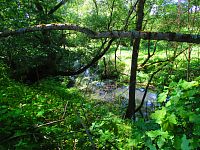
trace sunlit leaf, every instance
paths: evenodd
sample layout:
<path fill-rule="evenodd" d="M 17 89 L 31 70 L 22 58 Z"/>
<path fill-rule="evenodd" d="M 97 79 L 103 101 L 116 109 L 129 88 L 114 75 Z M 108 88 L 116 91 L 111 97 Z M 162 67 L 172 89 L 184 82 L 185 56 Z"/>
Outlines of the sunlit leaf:
<path fill-rule="evenodd" d="M 157 130 L 153 131 L 149 131 L 148 130 L 147 135 L 153 139 L 159 136 L 164 136 L 162 137 L 166 138 L 168 137 L 168 133 L 166 130 L 165 132 L 160 130 Z"/>
<path fill-rule="evenodd" d="M 160 149 L 164 144 L 166 140 L 164 140 L 166 139 L 162 137 L 158 139 L 157 144 Z"/>
<path fill-rule="evenodd" d="M 36 116 L 38 117 L 42 117 L 44 113 L 44 110 L 40 111 L 39 111 Z"/>
<path fill-rule="evenodd" d="M 166 108 L 164 107 L 163 106 L 161 110 L 154 111 L 156 112 L 152 114 L 151 117 L 156 120 L 157 123 L 160 124 L 161 124 L 164 118 L 165 118 L 166 112 Z"/>
<path fill-rule="evenodd" d="M 158 98 L 158 102 L 160 102 L 161 103 L 166 101 L 167 96 L 167 92 L 165 92 L 160 94 L 159 94 Z"/>
<path fill-rule="evenodd" d="M 171 114 L 171 115 L 167 117 L 169 122 L 173 124 L 177 124 L 177 122 L 176 117 L 174 113 Z"/>
<path fill-rule="evenodd" d="M 190 82 L 184 81 L 182 82 L 184 83 L 181 83 L 182 88 L 185 90 L 186 90 L 194 86 L 198 85 L 199 84 L 195 81 Z"/>

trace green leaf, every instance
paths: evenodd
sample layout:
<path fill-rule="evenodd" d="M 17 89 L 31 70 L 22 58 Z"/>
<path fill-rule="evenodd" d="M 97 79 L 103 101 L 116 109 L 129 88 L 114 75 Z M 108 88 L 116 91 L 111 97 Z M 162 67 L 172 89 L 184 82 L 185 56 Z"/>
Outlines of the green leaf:
<path fill-rule="evenodd" d="M 16 137 L 26 134 L 22 132 L 23 131 L 17 130 L 15 133 L 15 134 Z"/>
<path fill-rule="evenodd" d="M 165 138 L 162 138 L 162 137 L 158 139 L 157 144 L 160 149 L 164 144 L 165 142 Z"/>
<path fill-rule="evenodd" d="M 185 133 L 181 139 L 182 141 L 181 146 L 181 150 L 189 150 L 190 149 L 189 146 L 189 140 L 187 139 Z"/>
<path fill-rule="evenodd" d="M 197 86 L 198 84 L 198 82 L 194 81 L 190 82 L 184 81 L 181 83 L 181 87 L 185 90 L 186 90 L 194 86 Z"/>
<path fill-rule="evenodd" d="M 161 131 L 160 130 L 156 130 L 154 131 L 148 131 L 147 134 L 151 139 L 155 139 L 158 135 L 159 136 Z"/>
<path fill-rule="evenodd" d="M 133 146 L 136 147 L 138 143 L 139 142 L 135 139 L 128 139 L 127 142 L 128 140 L 128 145 L 129 147 Z"/>
<path fill-rule="evenodd" d="M 169 136 L 167 131 L 163 132 L 165 131 L 158 130 L 154 130 L 156 131 L 148 131 L 147 134 L 150 138 L 154 139 L 159 136 L 162 136 L 164 138 L 168 138 Z"/>
<path fill-rule="evenodd" d="M 167 117 L 169 122 L 173 124 L 177 124 L 176 117 L 173 112 L 171 115 Z"/>
<path fill-rule="evenodd" d="M 176 150 L 177 149 L 181 149 L 181 140 L 182 140 L 180 136 L 175 136 L 174 139 L 174 143 L 173 144 Z"/>
<path fill-rule="evenodd" d="M 189 121 L 193 123 L 200 123 L 200 119 L 199 115 L 193 114 L 193 113 L 189 115 Z"/>
<path fill-rule="evenodd" d="M 151 150 L 156 150 L 156 148 L 150 139 L 148 139 L 145 143 L 146 146 Z"/>
<path fill-rule="evenodd" d="M 40 111 L 39 111 L 36 116 L 39 117 L 43 117 L 44 111 L 44 110 Z"/>
<path fill-rule="evenodd" d="M 156 147 L 153 145 L 149 145 L 150 150 L 156 150 Z"/>
<path fill-rule="evenodd" d="M 164 92 L 164 93 L 159 94 L 158 98 L 158 102 L 160 102 L 161 103 L 166 101 L 167 95 L 168 92 Z"/>
<path fill-rule="evenodd" d="M 166 108 L 164 107 L 163 106 L 161 110 L 154 111 L 156 112 L 152 114 L 151 117 L 156 120 L 156 123 L 161 124 L 164 118 L 165 118 L 166 112 Z"/>
<path fill-rule="evenodd" d="M 200 136 L 200 124 L 195 124 L 194 127 L 193 134 L 196 135 Z"/>

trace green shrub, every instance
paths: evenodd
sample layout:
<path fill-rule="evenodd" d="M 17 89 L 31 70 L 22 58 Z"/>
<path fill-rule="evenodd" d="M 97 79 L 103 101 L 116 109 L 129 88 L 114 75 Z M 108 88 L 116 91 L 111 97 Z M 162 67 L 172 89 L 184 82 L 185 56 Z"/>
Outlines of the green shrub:
<path fill-rule="evenodd" d="M 98 74 L 99 74 L 101 79 L 118 79 L 120 77 L 120 73 L 124 73 L 125 67 L 125 63 L 121 61 L 117 60 L 116 65 L 115 67 L 115 62 L 114 58 L 111 58 L 107 59 L 106 57 L 105 62 L 102 60 L 99 62 L 99 69 Z M 106 62 L 106 67 L 105 65 Z"/>
<path fill-rule="evenodd" d="M 159 107 L 152 115 L 152 119 L 147 122 L 140 118 L 135 122 L 128 120 L 121 119 L 121 115 L 120 106 L 111 103 L 99 101 L 87 100 L 77 89 L 73 88 L 67 89 L 66 87 L 67 79 L 63 84 L 51 78 L 41 81 L 35 85 L 29 86 L 19 83 L 9 79 L 6 66 L 0 63 L 0 80 L 1 78 L 0 89 L 0 149 L 15 149 L 19 150 L 24 149 L 73 149 L 75 144 L 76 149 L 92 149 L 92 144 L 91 139 L 95 144 L 96 148 L 101 149 L 177 149 L 196 149 L 200 147 L 200 115 L 200 104 L 199 100 L 200 94 L 200 78 L 197 78 L 196 81 L 188 82 L 181 80 L 177 83 L 173 82 L 165 89 L 164 93 L 159 95 L 158 101 L 162 104 L 166 101 L 166 97 L 170 95 L 170 101 L 166 103 L 166 106 Z M 92 140 L 88 135 L 89 132 Z"/>
<path fill-rule="evenodd" d="M 172 82 L 169 87 L 164 93 L 159 96 L 158 101 L 162 103 L 166 100 L 166 96 L 169 95 L 171 100 L 164 106 L 159 110 L 152 114 L 152 118 L 155 119 L 156 123 L 160 125 L 160 129 L 152 131 L 147 132 L 148 137 L 150 137 L 153 142 L 153 146 L 160 149 L 164 149 L 171 148 L 188 150 L 189 149 L 196 149 L 200 147 L 200 118 L 200 108 L 199 110 L 200 104 L 199 100 L 200 94 L 200 86 L 198 81 L 187 82 L 183 80 L 181 80 L 177 83 Z"/>

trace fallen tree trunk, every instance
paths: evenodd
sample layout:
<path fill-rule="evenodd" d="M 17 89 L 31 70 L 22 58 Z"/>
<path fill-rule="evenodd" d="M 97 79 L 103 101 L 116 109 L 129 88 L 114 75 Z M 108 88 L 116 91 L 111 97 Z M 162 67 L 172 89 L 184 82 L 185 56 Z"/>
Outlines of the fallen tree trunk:
<path fill-rule="evenodd" d="M 70 30 L 80 32 L 85 34 L 91 38 L 97 39 L 100 38 L 130 38 L 131 36 L 134 38 L 140 38 L 146 40 L 162 40 L 179 42 L 183 42 L 200 44 L 200 35 L 192 34 L 186 34 L 171 32 L 147 32 L 132 30 L 134 31 L 116 31 L 100 32 L 96 32 L 87 28 L 75 25 L 63 24 L 44 24 L 40 25 L 37 25 L 33 27 L 23 28 L 21 28 L 17 30 L 11 30 L 0 32 L 0 38 L 18 35 L 32 32 L 48 30 Z"/>

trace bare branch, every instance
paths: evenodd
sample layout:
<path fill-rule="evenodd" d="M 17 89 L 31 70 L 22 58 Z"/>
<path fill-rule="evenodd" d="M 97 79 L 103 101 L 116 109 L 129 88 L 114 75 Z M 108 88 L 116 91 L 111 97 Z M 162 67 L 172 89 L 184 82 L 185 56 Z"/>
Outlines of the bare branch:
<path fill-rule="evenodd" d="M 119 148 L 111 142 L 107 140 L 105 141 L 112 146 L 114 148 L 116 149 L 114 150 L 119 150 Z"/>
<path fill-rule="evenodd" d="M 109 30 L 113 28 L 111 26 L 112 22 L 113 18 L 112 19 L 114 10 L 115 0 L 113 0 L 112 3 L 110 15 L 109 21 L 107 26 L 107 30 L 111 31 Z"/>
<path fill-rule="evenodd" d="M 92 138 L 92 136 L 90 132 L 90 128 L 89 130 L 83 121 L 81 117 L 80 112 L 77 112 L 77 115 L 82 126 L 85 130 L 86 134 L 88 135 L 89 141 L 90 141 L 92 145 L 92 149 L 95 150 L 96 148 L 96 146 Z"/>
<path fill-rule="evenodd" d="M 97 15 L 98 15 L 99 11 L 98 6 L 96 0 L 93 0 L 93 2 L 95 6 Z"/>
<path fill-rule="evenodd" d="M 167 66 L 169 63 L 167 63 L 166 61 L 166 63 L 154 72 L 152 73 L 148 82 L 146 86 L 145 90 L 141 103 L 135 111 L 135 113 L 139 111 L 142 107 L 144 103 L 145 98 L 150 84 L 154 76 L 155 75 L 160 71 L 164 68 L 163 67 Z M 185 49 L 180 52 L 175 56 L 170 59 L 167 60 L 170 61 L 168 62 L 173 61 L 181 54 L 186 50 L 187 50 L 187 48 Z"/>
<path fill-rule="evenodd" d="M 96 32 L 93 31 L 87 28 L 78 26 L 77 25 L 61 24 L 40 24 L 42 25 L 37 25 L 33 27 L 25 28 L 21 28 L 17 30 L 13 30 L 12 32 L 12 30 L 8 31 L 0 32 L 0 38 L 5 37 L 27 33 L 39 31 L 50 30 L 71 30 L 84 33 L 88 35 L 89 36 L 95 36 Z"/>
<path fill-rule="evenodd" d="M 155 53 L 157 44 L 157 40 L 154 45 L 154 49 L 152 54 L 150 54 L 150 40 L 148 40 L 148 56 L 141 65 L 142 68 L 148 61 Z"/>
<path fill-rule="evenodd" d="M 138 67 L 140 68 L 137 70 L 142 70 L 142 68 L 147 67 L 160 63 L 169 62 L 174 59 L 177 58 L 177 57 L 188 49 L 188 47 L 178 53 L 177 55 L 171 58 L 168 58 L 164 60 L 159 60 L 148 64 L 144 64 L 142 67 L 142 65 Z"/>
<path fill-rule="evenodd" d="M 60 119 L 62 120 L 52 121 L 44 124 L 38 125 L 35 126 L 38 128 L 44 126 L 49 125 L 60 122 L 64 121 L 64 119 Z"/>
<path fill-rule="evenodd" d="M 161 32 L 146 32 L 138 31 L 132 30 L 134 31 L 118 31 L 106 32 L 102 32 L 98 33 L 95 37 L 92 38 L 127 38 L 133 36 L 133 38 L 140 38 L 146 40 L 150 39 L 151 40 L 164 40 L 169 41 L 182 42 L 193 43 L 200 44 L 200 35 L 190 34 L 186 34 L 171 32 L 165 32 L 167 33 Z"/>
<path fill-rule="evenodd" d="M 142 107 L 144 103 L 145 98 L 150 84 L 155 74 L 157 74 L 160 70 L 164 69 L 162 68 L 168 64 L 167 62 L 165 65 L 159 68 L 159 69 L 152 73 L 152 74 L 149 80 L 145 89 L 144 95 L 143 95 L 141 103 L 138 107 L 137 109 L 136 107 L 135 113 L 139 111 Z"/>
<path fill-rule="evenodd" d="M 127 30 L 129 22 L 129 20 L 134 10 L 136 11 L 135 8 L 136 10 L 136 6 L 139 0 L 136 1 L 136 2 L 131 8 L 128 12 L 128 14 L 125 20 L 124 24 L 124 28 L 122 29 Z M 135 14 L 135 16 L 136 16 L 136 15 Z"/>
<path fill-rule="evenodd" d="M 92 59 L 90 63 L 89 63 L 83 67 L 82 67 L 79 69 L 75 71 L 70 71 L 72 72 L 68 71 L 65 72 L 61 71 L 60 71 L 53 75 L 55 75 L 55 76 L 59 75 L 64 76 L 69 76 L 76 75 L 82 73 L 87 69 L 97 62 L 101 57 L 102 59 L 102 57 L 109 49 L 112 43 L 115 39 L 111 39 L 108 43 L 108 45 L 104 48 L 102 52 Z M 102 49 L 106 43 L 106 40 L 102 45 L 100 49 Z"/>
<path fill-rule="evenodd" d="M 48 15 L 51 15 L 56 11 L 68 1 L 69 0 L 63 0 L 59 3 L 48 12 Z"/>
<path fill-rule="evenodd" d="M 35 0 L 35 5 L 38 11 L 44 13 L 44 10 L 42 6 L 38 0 L 36 2 Z"/>
<path fill-rule="evenodd" d="M 66 104 L 65 103 L 64 112 L 62 116 L 62 118 L 63 120 L 65 116 L 68 103 L 68 100 Z"/>

